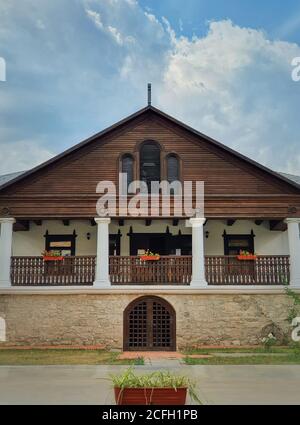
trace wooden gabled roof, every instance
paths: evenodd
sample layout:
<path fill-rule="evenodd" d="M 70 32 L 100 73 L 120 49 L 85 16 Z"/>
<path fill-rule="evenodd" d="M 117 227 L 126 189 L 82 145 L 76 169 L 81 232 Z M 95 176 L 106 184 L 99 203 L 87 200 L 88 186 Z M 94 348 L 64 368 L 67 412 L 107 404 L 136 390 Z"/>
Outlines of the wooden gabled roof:
<path fill-rule="evenodd" d="M 20 174 L 0 186 L 0 193 L 5 189 L 21 181 L 52 164 L 53 164 L 88 145 L 102 137 L 140 117 L 149 113 L 159 116 L 178 126 L 197 137 L 208 142 L 212 145 L 247 163 L 268 174 L 277 180 L 284 182 L 293 187 L 300 190 L 300 185 L 295 181 L 293 181 L 284 175 L 276 172 L 241 154 L 225 145 L 198 131 L 167 114 L 156 108 L 150 105 L 123 119 L 111 126 L 77 144 L 58 155 L 26 172 Z"/>

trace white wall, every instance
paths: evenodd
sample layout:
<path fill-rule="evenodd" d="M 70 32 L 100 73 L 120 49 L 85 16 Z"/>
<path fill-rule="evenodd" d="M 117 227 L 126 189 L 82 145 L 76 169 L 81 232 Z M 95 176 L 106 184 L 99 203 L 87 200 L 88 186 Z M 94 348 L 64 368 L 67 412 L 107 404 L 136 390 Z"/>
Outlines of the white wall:
<path fill-rule="evenodd" d="M 39 256 L 45 248 L 45 240 L 44 236 L 47 230 L 52 234 L 72 234 L 74 229 L 77 235 L 76 242 L 76 255 L 96 255 L 96 236 L 97 226 L 91 226 L 89 220 L 71 220 L 69 226 L 64 226 L 61 220 L 45 220 L 40 227 L 30 221 L 30 231 L 20 232 L 14 232 L 13 239 L 13 255 L 18 256 Z M 287 232 L 275 231 L 270 231 L 268 225 L 267 221 L 258 226 L 252 221 L 242 220 L 237 220 L 233 226 L 227 226 L 226 220 L 208 220 L 206 225 L 204 231 L 209 231 L 209 237 L 204 239 L 205 247 L 205 253 L 208 255 L 224 255 L 224 243 L 222 235 L 225 229 L 227 234 L 250 234 L 252 228 L 256 236 L 254 240 L 255 248 L 255 252 L 259 255 L 285 255 L 289 253 L 288 246 Z M 180 220 L 179 225 L 174 227 L 171 220 L 152 220 L 151 226 L 145 226 L 145 219 L 131 219 L 125 221 L 125 225 L 120 227 L 117 220 L 112 220 L 110 227 L 110 233 L 117 233 L 120 228 L 122 234 L 121 243 L 121 255 L 129 255 L 129 239 L 128 235 L 131 225 L 134 233 L 165 233 L 168 225 L 172 234 L 177 235 L 179 230 L 184 234 L 191 234 L 191 228 L 185 226 L 185 220 Z M 91 239 L 87 240 L 87 236 L 88 231 L 91 235 Z"/>
<path fill-rule="evenodd" d="M 69 226 L 64 226 L 61 220 L 44 220 L 41 226 L 38 226 L 32 222 L 30 222 L 30 231 L 22 231 L 14 232 L 13 237 L 13 256 L 37 256 L 41 255 L 41 252 L 45 250 L 45 240 L 44 235 L 48 229 L 49 234 L 62 234 L 71 235 L 75 229 L 77 235 L 76 242 L 76 255 L 95 255 L 96 251 L 96 236 L 97 226 L 90 226 L 90 221 L 86 220 L 71 220 Z M 88 241 L 86 236 L 88 232 L 91 233 L 91 239 Z"/>
<path fill-rule="evenodd" d="M 206 255 L 224 255 L 224 241 L 222 236 L 225 230 L 228 235 L 241 234 L 250 234 L 252 229 L 255 235 L 254 242 L 254 247 L 256 255 L 288 255 L 289 253 L 287 231 L 283 232 L 279 231 L 269 231 L 269 221 L 264 221 L 259 227 L 253 221 L 247 220 L 238 220 L 231 226 L 227 226 L 227 220 L 208 220 L 208 221 L 205 227 L 205 231 L 209 231 L 209 235 L 208 239 L 205 239 L 205 251 Z"/>

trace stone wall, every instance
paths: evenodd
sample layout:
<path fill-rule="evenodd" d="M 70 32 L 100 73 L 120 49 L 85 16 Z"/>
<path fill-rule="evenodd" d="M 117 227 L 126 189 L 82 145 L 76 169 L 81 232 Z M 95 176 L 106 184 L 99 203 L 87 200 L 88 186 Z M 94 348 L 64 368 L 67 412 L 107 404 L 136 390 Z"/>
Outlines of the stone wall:
<path fill-rule="evenodd" d="M 46 345 L 53 344 L 100 344 L 112 348 L 122 348 L 123 342 L 123 311 L 130 302 L 140 296 L 135 294 L 94 294 L 40 295 L 8 294 L 0 296 L 0 317 L 6 319 L 7 343 L 14 344 Z M 290 329 L 286 319 L 290 302 L 284 294 L 241 294 L 163 294 L 163 298 L 172 304 L 176 312 L 177 338 L 177 348 L 195 346 L 203 344 L 216 345 L 252 345 L 259 344 L 262 337 L 272 330 L 280 338 L 290 334 Z"/>

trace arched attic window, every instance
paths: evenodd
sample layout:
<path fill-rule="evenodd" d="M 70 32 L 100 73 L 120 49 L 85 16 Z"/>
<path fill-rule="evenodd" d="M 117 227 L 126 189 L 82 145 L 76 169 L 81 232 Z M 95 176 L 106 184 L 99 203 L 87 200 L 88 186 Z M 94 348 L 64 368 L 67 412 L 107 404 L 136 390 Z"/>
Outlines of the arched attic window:
<path fill-rule="evenodd" d="M 121 156 L 121 171 L 122 173 L 127 175 L 127 186 L 124 186 L 122 189 L 123 192 L 126 193 L 128 189 L 128 187 L 134 180 L 134 159 L 132 155 L 128 153 L 127 155 L 127 153 Z"/>
<path fill-rule="evenodd" d="M 179 159 L 177 155 L 175 154 L 169 154 L 166 159 L 167 164 L 166 168 L 167 170 L 167 179 L 169 183 L 171 183 L 175 181 L 180 181 L 180 170 Z"/>
<path fill-rule="evenodd" d="M 166 177 L 169 184 L 175 183 L 172 186 L 171 192 L 170 193 L 174 195 L 178 195 L 181 193 L 180 184 L 180 162 L 178 156 L 172 153 L 166 156 Z"/>
<path fill-rule="evenodd" d="M 146 182 L 148 189 L 149 193 L 151 189 L 151 182 L 155 181 L 160 182 L 161 180 L 161 173 L 160 150 L 160 146 L 156 142 L 152 141 L 148 141 L 143 143 L 140 149 L 140 180 Z"/>

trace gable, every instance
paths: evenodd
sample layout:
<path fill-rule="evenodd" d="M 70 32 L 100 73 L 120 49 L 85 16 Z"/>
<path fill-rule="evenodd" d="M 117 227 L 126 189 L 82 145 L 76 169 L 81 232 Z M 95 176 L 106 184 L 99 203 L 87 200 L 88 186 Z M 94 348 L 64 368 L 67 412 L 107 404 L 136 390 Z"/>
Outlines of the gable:
<path fill-rule="evenodd" d="M 108 136 L 98 138 L 91 143 L 72 153 L 68 157 L 63 157 L 55 162 L 7 188 L 4 193 L 21 195 L 38 194 L 46 195 L 69 194 L 85 194 L 94 195 L 98 181 L 109 180 L 117 184 L 120 154 L 127 152 L 135 154 L 138 145 L 141 141 L 149 139 L 154 140 L 160 143 L 165 154 L 176 151 L 182 162 L 182 180 L 205 181 L 205 194 L 262 194 L 295 193 L 299 192 L 292 185 L 274 177 L 237 157 L 211 144 L 203 138 L 190 135 L 183 129 L 178 128 L 173 124 L 162 118 L 150 114 L 141 119 L 129 124 L 119 132 L 114 132 Z"/>
<path fill-rule="evenodd" d="M 125 153 L 133 153 L 138 164 L 138 148 L 140 143 L 149 139 L 157 141 L 162 146 L 162 158 L 170 152 L 177 153 L 181 159 L 182 169 L 182 180 L 205 181 L 205 189 L 207 216 L 262 216 L 279 217 L 292 216 L 288 212 L 292 206 L 294 215 L 300 214 L 300 190 L 299 186 L 251 161 L 212 140 L 157 112 L 152 107 L 93 137 L 26 175 L 26 173 L 10 184 L 0 188 L 0 210 L 7 207 L 11 214 L 16 217 L 39 216 L 47 216 L 92 217 L 96 214 L 95 203 L 97 199 L 96 186 L 100 181 L 107 180 L 117 183 L 118 177 L 120 156 Z"/>

